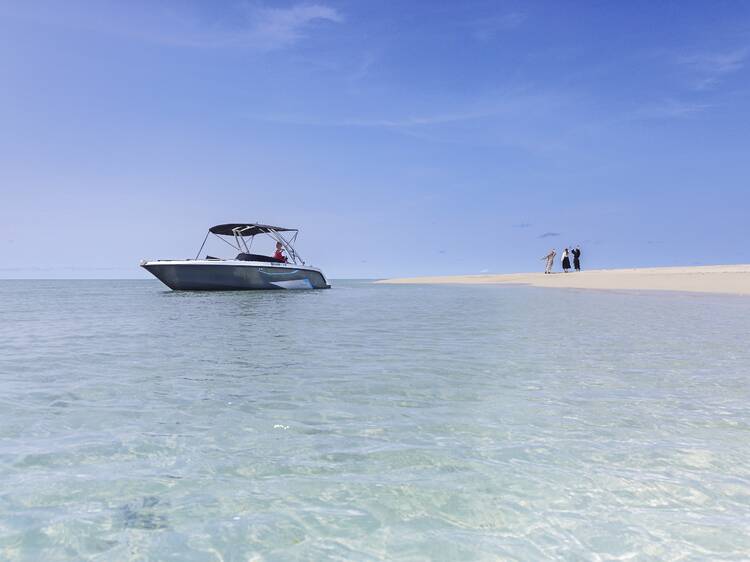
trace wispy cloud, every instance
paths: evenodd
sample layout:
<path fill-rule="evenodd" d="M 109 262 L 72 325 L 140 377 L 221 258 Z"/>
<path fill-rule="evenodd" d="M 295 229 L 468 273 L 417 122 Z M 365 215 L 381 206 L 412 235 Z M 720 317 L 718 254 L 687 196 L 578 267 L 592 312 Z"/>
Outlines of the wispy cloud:
<path fill-rule="evenodd" d="M 319 118 L 307 116 L 276 114 L 250 114 L 245 117 L 254 121 L 285 125 L 300 126 L 345 128 L 378 129 L 391 132 L 423 141 L 454 144 L 466 144 L 457 137 L 441 133 L 446 128 L 453 126 L 467 125 L 472 122 L 482 123 L 482 120 L 497 118 L 502 112 L 496 109 L 472 110 L 399 117 L 395 118 Z M 515 138 L 509 142 L 500 144 L 521 145 L 520 141 Z M 475 144 L 481 144 L 480 139 L 474 138 L 471 142 Z"/>
<path fill-rule="evenodd" d="M 521 223 L 512 225 L 514 229 L 515 228 L 518 228 L 523 229 L 528 228 L 532 226 L 532 224 L 525 222 Z"/>
<path fill-rule="evenodd" d="M 518 28 L 527 18 L 526 14 L 519 12 L 509 12 L 507 13 L 490 15 L 472 20 L 468 24 L 472 31 L 472 35 L 479 41 L 489 41 L 502 32 Z"/>
<path fill-rule="evenodd" d="M 335 8 L 322 4 L 298 4 L 283 8 L 272 8 L 259 5 L 247 5 L 234 16 L 233 20 L 213 23 L 184 14 L 179 18 L 172 18 L 161 21 L 156 29 L 146 30 L 142 36 L 147 39 L 179 46 L 202 48 L 225 48 L 232 47 L 266 51 L 270 51 L 289 47 L 304 38 L 312 26 L 318 23 L 341 23 L 344 18 Z"/>
<path fill-rule="evenodd" d="M 414 129 L 476 121 L 486 125 L 482 120 L 497 118 L 512 120 L 532 119 L 544 112 L 557 112 L 565 100 L 561 95 L 549 95 L 518 90 L 489 95 L 479 100 L 453 102 L 452 107 L 438 108 L 432 112 L 426 111 L 421 114 L 404 115 L 381 118 L 334 118 L 330 119 L 290 114 L 250 114 L 245 116 L 253 120 L 295 125 L 397 129 Z"/>
<path fill-rule="evenodd" d="M 371 120 L 357 120 L 349 122 L 349 124 L 366 127 L 405 128 L 448 124 L 488 118 L 499 114 L 501 110 L 494 108 L 481 109 L 433 114 L 432 115 L 410 116 L 397 119 Z"/>
<path fill-rule="evenodd" d="M 411 116 L 389 119 L 336 119 L 328 120 L 289 115 L 248 115 L 247 117 L 252 120 L 283 124 L 334 127 L 351 127 L 397 129 L 404 129 L 415 128 L 433 125 L 441 125 L 481 119 L 497 115 L 499 111 L 490 109 L 450 113 L 439 113 L 431 115 Z"/>
<path fill-rule="evenodd" d="M 251 23 L 247 32 L 252 43 L 267 49 L 274 49 L 289 46 L 302 38 L 306 29 L 315 22 L 326 22 L 339 23 L 343 22 L 343 17 L 335 8 L 320 4 L 301 4 L 286 8 L 261 8 L 251 11 Z"/>
<path fill-rule="evenodd" d="M 705 90 L 714 88 L 728 75 L 737 72 L 743 68 L 750 54 L 750 49 L 746 48 L 734 49 L 736 50 L 720 53 L 700 53 L 679 57 L 678 62 L 694 70 L 700 76 L 694 86 L 696 90 Z"/>
<path fill-rule="evenodd" d="M 417 112 L 415 103 L 408 104 L 414 113 L 402 108 L 390 116 L 381 108 L 369 106 L 351 109 L 344 115 L 335 107 L 327 106 L 310 108 L 303 113 L 263 112 L 246 113 L 244 117 L 253 121 L 294 126 L 345 128 L 378 129 L 428 142 L 466 146 L 503 148 L 540 153 L 565 149 L 560 140 L 568 129 L 572 101 L 562 92 L 551 93 L 532 91 L 526 87 L 509 91 L 488 93 L 472 100 L 441 98 L 423 104 L 423 111 Z M 580 121 L 576 121 L 574 126 L 580 126 Z"/>
<path fill-rule="evenodd" d="M 541 239 L 553 237 L 557 237 L 561 235 L 561 233 L 555 232 L 546 232 L 542 234 L 538 237 Z"/>
<path fill-rule="evenodd" d="M 702 103 L 683 101 L 676 99 L 667 99 L 641 107 L 633 113 L 633 118 L 637 120 L 646 119 L 667 119 L 686 118 L 705 111 L 713 107 L 713 104 Z"/>
<path fill-rule="evenodd" d="M 84 2 L 71 1 L 63 11 L 57 5 L 43 1 L 23 5 L 13 13 L 14 16 L 40 21 L 46 24 L 58 25 L 179 47 L 204 48 L 239 48 L 268 51 L 290 47 L 307 36 L 316 25 L 344 22 L 344 17 L 336 8 L 320 3 L 300 3 L 285 7 L 271 7 L 255 3 L 238 3 L 218 13 L 208 14 L 186 6 L 128 3 Z"/>
<path fill-rule="evenodd" d="M 372 68 L 378 60 L 379 56 L 375 51 L 370 50 L 370 51 L 365 52 L 355 70 L 350 76 L 348 80 L 352 83 L 355 83 L 366 78 Z"/>
<path fill-rule="evenodd" d="M 681 62 L 695 67 L 696 69 L 717 74 L 723 74 L 739 70 L 744 66 L 744 62 L 748 57 L 749 51 L 746 47 L 729 52 L 723 53 L 705 53 L 682 57 Z"/>

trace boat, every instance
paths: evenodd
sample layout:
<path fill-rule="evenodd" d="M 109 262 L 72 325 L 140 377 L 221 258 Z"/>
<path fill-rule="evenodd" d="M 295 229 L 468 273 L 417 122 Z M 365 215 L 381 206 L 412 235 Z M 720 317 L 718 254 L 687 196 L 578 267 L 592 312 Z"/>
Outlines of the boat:
<path fill-rule="evenodd" d="M 229 223 L 210 227 L 194 259 L 172 260 L 144 260 L 139 264 L 172 290 L 187 291 L 281 290 L 330 288 L 325 276 L 320 269 L 307 265 L 294 248 L 299 230 L 256 223 Z M 210 235 L 214 235 L 238 252 L 234 258 L 222 258 L 206 255 L 203 259 L 199 257 Z M 277 248 L 283 249 L 281 258 L 251 253 L 254 238 L 260 235 L 267 236 L 274 240 Z"/>

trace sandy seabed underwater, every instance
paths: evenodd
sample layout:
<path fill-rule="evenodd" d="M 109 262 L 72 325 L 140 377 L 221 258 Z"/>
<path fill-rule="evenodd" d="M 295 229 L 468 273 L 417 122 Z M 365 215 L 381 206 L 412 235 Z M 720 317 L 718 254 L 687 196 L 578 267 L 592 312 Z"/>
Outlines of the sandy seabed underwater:
<path fill-rule="evenodd" d="M 537 289 L 528 287 L 380 285 L 359 281 L 335 281 L 329 291 L 284 292 L 174 293 L 155 281 L 15 281 L 0 281 L 0 561 L 41 561 L 454 560 L 732 560 L 747 559 L 750 545 L 750 298 L 728 296 Z"/>

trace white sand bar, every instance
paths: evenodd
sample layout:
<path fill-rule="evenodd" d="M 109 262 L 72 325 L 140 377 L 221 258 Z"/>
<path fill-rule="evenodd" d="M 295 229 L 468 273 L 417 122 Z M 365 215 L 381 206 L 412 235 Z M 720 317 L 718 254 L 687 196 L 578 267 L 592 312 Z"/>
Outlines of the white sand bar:
<path fill-rule="evenodd" d="M 595 270 L 578 272 L 545 274 L 539 273 L 493 274 L 404 278 L 380 280 L 376 283 L 405 284 L 524 284 L 539 287 L 611 290 L 655 290 L 750 295 L 750 265 L 721 265 L 715 266 L 675 267 L 632 269 Z"/>

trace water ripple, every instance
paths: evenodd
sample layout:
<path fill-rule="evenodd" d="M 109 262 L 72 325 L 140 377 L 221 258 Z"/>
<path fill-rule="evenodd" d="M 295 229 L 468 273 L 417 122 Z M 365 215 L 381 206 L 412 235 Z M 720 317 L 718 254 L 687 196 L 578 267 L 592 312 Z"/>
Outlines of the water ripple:
<path fill-rule="evenodd" d="M 750 301 L 733 297 L 544 290 L 520 287 L 430 287 L 337 283 L 331 291 L 288 293 L 171 293 L 150 281 L 3 281 L 0 292 L 0 561 L 144 560 L 561 560 L 738 560 L 750 553 L 750 350 L 747 345 Z"/>

